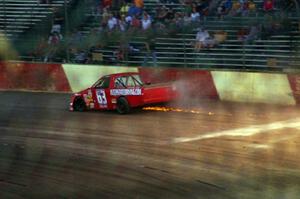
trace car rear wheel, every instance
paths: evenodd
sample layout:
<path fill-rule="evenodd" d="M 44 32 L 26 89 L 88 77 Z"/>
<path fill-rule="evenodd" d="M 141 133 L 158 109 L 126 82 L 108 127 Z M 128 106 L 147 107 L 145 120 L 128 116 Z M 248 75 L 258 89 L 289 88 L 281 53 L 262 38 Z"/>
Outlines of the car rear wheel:
<path fill-rule="evenodd" d="M 86 110 L 86 105 L 83 99 L 81 98 L 77 98 L 79 99 L 76 99 L 73 106 L 75 112 L 76 111 L 82 112 Z"/>
<path fill-rule="evenodd" d="M 130 112 L 130 107 L 128 101 L 125 99 L 127 98 L 121 97 L 119 99 L 118 97 L 117 104 L 117 108 L 116 108 L 118 113 L 122 114 L 126 114 Z"/>

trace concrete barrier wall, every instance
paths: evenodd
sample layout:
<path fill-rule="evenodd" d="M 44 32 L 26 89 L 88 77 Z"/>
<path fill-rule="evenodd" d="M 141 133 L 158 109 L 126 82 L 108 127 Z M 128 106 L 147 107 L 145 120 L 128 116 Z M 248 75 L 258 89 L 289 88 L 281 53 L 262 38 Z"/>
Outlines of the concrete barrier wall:
<path fill-rule="evenodd" d="M 289 80 L 289 82 L 293 95 L 294 98 L 296 103 L 299 104 L 300 104 L 300 74 L 291 74 L 287 75 L 287 76 Z"/>
<path fill-rule="evenodd" d="M 249 102 L 274 104 L 291 105 L 300 104 L 300 75 L 296 74 L 255 73 L 247 72 L 213 71 L 184 69 L 128 67 L 64 64 L 16 63 L 18 62 L 0 62 L 0 89 L 13 90 L 53 91 L 62 92 L 77 92 L 92 85 L 101 76 L 114 73 L 125 72 L 140 72 L 142 79 L 153 83 L 157 83 L 171 81 L 175 81 L 180 88 L 195 97 L 201 98 L 218 99 L 226 101 Z"/>
<path fill-rule="evenodd" d="M 169 68 L 165 69 L 149 68 L 139 67 L 139 71 L 144 82 L 158 83 L 165 82 L 175 81 L 176 86 L 179 87 L 181 92 L 192 97 L 196 97 L 214 99 L 219 99 L 218 93 L 217 91 L 210 71 L 198 70 L 191 70 L 183 69 Z"/>
<path fill-rule="evenodd" d="M 52 64 L 30 63 L 3 62 L 0 62 L 0 89 L 21 90 L 46 91 L 56 91 L 67 92 L 71 91 L 68 81 L 64 72 L 60 64 Z"/>
<path fill-rule="evenodd" d="M 294 98 L 290 83 L 288 79 L 288 75 L 284 74 L 262 73 L 240 72 L 227 72 L 214 71 L 212 74 L 217 90 L 221 100 L 231 101 L 246 102 L 262 103 L 275 104 L 292 105 L 296 104 L 295 98 Z"/>

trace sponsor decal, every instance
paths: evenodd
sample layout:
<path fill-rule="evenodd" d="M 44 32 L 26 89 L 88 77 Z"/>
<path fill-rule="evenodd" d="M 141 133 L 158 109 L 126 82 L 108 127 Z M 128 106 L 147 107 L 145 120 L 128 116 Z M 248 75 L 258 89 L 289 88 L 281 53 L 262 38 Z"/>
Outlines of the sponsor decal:
<path fill-rule="evenodd" d="M 103 89 L 99 89 L 97 90 L 96 91 L 97 99 L 100 106 L 101 107 L 106 107 L 107 103 L 106 95 L 105 94 L 105 90 Z"/>
<path fill-rule="evenodd" d="M 93 103 L 92 95 L 87 94 L 89 95 L 85 94 L 83 95 L 84 97 L 84 99 L 87 104 L 91 103 L 92 101 Z"/>
<path fill-rule="evenodd" d="M 94 105 L 94 103 L 90 103 L 90 107 L 92 110 L 95 106 Z"/>
<path fill-rule="evenodd" d="M 142 93 L 141 89 L 112 89 L 111 88 L 110 93 L 112 96 L 127 95 L 142 95 Z"/>

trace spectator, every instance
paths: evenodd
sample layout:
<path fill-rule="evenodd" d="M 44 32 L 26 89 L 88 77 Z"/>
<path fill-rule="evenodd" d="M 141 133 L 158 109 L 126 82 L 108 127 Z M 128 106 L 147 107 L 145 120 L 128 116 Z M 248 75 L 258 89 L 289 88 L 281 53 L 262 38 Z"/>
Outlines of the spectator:
<path fill-rule="evenodd" d="M 121 17 L 122 16 L 126 16 L 128 13 L 129 8 L 129 4 L 128 4 L 124 2 L 121 7 L 120 10 Z"/>
<path fill-rule="evenodd" d="M 274 9 L 274 0 L 264 0 L 263 9 L 265 12 L 269 13 L 273 11 Z"/>
<path fill-rule="evenodd" d="M 256 11 L 256 4 L 252 1 L 254 0 L 249 0 L 249 12 L 251 13 L 255 13 Z"/>
<path fill-rule="evenodd" d="M 175 24 L 177 28 L 182 28 L 184 24 L 183 19 L 181 13 L 177 12 L 176 11 L 175 16 L 173 20 L 174 25 Z"/>
<path fill-rule="evenodd" d="M 197 5 L 197 10 L 200 14 L 200 15 L 204 16 L 208 16 L 209 12 L 209 0 L 204 0 L 202 1 L 201 2 L 201 3 Z"/>
<path fill-rule="evenodd" d="M 241 13 L 242 7 L 241 3 L 239 1 L 235 1 L 232 6 L 232 8 L 230 12 L 231 16 L 235 16 Z"/>
<path fill-rule="evenodd" d="M 121 32 L 125 32 L 127 28 L 127 24 L 125 20 L 125 18 L 126 17 L 122 16 L 121 17 L 118 21 L 117 19 L 118 25 L 118 27 Z"/>
<path fill-rule="evenodd" d="M 142 10 L 144 6 L 144 4 L 143 0 L 134 0 L 134 3 L 136 7 Z"/>
<path fill-rule="evenodd" d="M 228 14 L 230 11 L 232 7 L 232 1 L 230 0 L 225 0 L 223 3 L 224 11 L 225 13 L 223 14 Z"/>
<path fill-rule="evenodd" d="M 134 15 L 131 22 L 131 28 L 135 30 L 139 29 L 141 26 L 141 22 L 138 18 L 138 17 Z"/>
<path fill-rule="evenodd" d="M 239 1 L 234 3 L 231 10 L 230 14 L 233 16 L 239 15 L 246 16 L 248 15 L 250 10 L 250 5 L 252 10 L 255 9 L 255 5 L 254 3 L 247 0 L 239 0 Z"/>
<path fill-rule="evenodd" d="M 175 15 L 173 9 L 169 8 L 167 9 L 166 22 L 169 23 L 173 20 Z"/>
<path fill-rule="evenodd" d="M 249 13 L 249 1 L 247 0 L 243 0 L 242 4 L 241 5 L 240 12 L 242 16 L 247 16 Z"/>
<path fill-rule="evenodd" d="M 110 9 L 112 6 L 112 0 L 102 0 L 102 7 L 105 8 Z"/>
<path fill-rule="evenodd" d="M 155 47 L 156 41 L 157 40 L 154 37 L 150 38 L 146 43 L 145 41 L 146 52 L 145 57 L 143 62 L 143 66 L 146 66 L 148 62 L 148 58 L 151 56 L 152 58 L 153 66 L 157 66 L 157 60 Z"/>
<path fill-rule="evenodd" d="M 53 24 L 52 26 L 51 33 L 57 32 L 59 35 L 61 32 L 61 28 L 64 21 L 64 18 L 61 12 L 58 11 L 60 10 L 55 9 L 54 12 Z"/>
<path fill-rule="evenodd" d="M 192 22 L 196 22 L 200 21 L 200 15 L 198 11 L 197 13 L 197 10 L 195 6 L 192 8 L 191 19 Z"/>
<path fill-rule="evenodd" d="M 156 18 L 158 22 L 160 22 L 164 23 L 167 17 L 168 13 L 166 6 L 161 6 L 163 7 L 158 7 L 156 10 Z"/>
<path fill-rule="evenodd" d="M 102 19 L 102 23 L 105 22 L 103 23 L 107 23 L 108 19 L 109 19 L 110 15 L 108 8 L 103 8 Z"/>
<path fill-rule="evenodd" d="M 144 30 L 144 31 L 149 29 L 150 27 L 151 29 L 151 22 L 152 24 L 150 17 L 147 13 L 148 12 L 144 12 L 142 20 L 142 30 Z"/>
<path fill-rule="evenodd" d="M 111 13 L 107 22 L 107 24 L 109 31 L 111 31 L 116 28 L 117 24 L 117 20 Z"/>
<path fill-rule="evenodd" d="M 101 22 L 100 27 L 104 29 L 104 30 L 107 29 L 108 24 L 108 20 L 109 20 L 111 14 L 107 11 L 107 8 L 103 9 L 102 19 Z"/>
<path fill-rule="evenodd" d="M 86 51 L 82 50 L 78 51 L 76 54 L 75 52 L 75 56 L 74 60 L 76 64 L 77 63 L 84 64 L 88 62 L 88 56 Z"/>
<path fill-rule="evenodd" d="M 227 38 L 227 32 L 223 31 L 218 31 L 214 34 L 214 38 L 215 44 L 219 44 L 225 42 Z"/>
<path fill-rule="evenodd" d="M 223 0 L 219 5 L 217 9 L 217 16 L 221 19 L 231 11 L 232 7 L 232 1 L 230 0 Z"/>
<path fill-rule="evenodd" d="M 58 33 L 57 32 L 53 32 L 52 34 L 51 32 L 48 40 L 48 45 L 49 47 L 46 55 L 44 59 L 44 62 L 52 61 L 54 56 L 58 50 L 61 39 L 62 41 L 62 36 Z"/>
<path fill-rule="evenodd" d="M 130 27 L 133 19 L 133 17 L 129 15 L 128 14 L 125 18 L 125 21 L 127 25 L 127 27 Z"/>
<path fill-rule="evenodd" d="M 219 19 L 223 19 L 224 15 L 226 14 L 224 5 L 222 4 L 218 6 L 217 11 L 217 15 Z"/>
<path fill-rule="evenodd" d="M 63 38 L 62 35 L 57 32 L 52 32 L 54 33 L 51 33 L 48 40 L 48 44 L 53 45 L 58 45 L 62 39 Z"/>
<path fill-rule="evenodd" d="M 247 34 L 245 38 L 245 42 L 251 42 L 257 39 L 259 35 L 259 31 L 260 33 L 258 26 L 254 25 L 252 26 L 251 27 L 249 33 L 250 34 Z"/>
<path fill-rule="evenodd" d="M 196 36 L 195 49 L 196 52 L 200 52 L 198 51 L 202 49 L 202 48 L 206 48 L 209 47 L 209 48 L 214 46 L 215 42 L 213 39 L 211 39 L 210 35 L 207 30 L 199 28 Z"/>
<path fill-rule="evenodd" d="M 128 13 L 128 15 L 133 16 L 139 15 L 138 16 L 141 14 L 142 10 L 141 9 L 137 7 L 132 3 L 129 8 Z"/>

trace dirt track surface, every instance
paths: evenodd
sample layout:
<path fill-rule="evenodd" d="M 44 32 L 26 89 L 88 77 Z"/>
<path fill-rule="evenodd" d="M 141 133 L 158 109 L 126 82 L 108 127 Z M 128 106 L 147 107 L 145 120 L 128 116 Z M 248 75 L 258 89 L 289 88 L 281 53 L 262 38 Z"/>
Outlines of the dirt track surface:
<path fill-rule="evenodd" d="M 211 102 L 203 102 L 198 104 L 194 113 L 143 111 L 135 111 L 129 115 L 119 115 L 114 112 L 91 112 L 77 113 L 68 111 L 69 95 L 63 94 L 29 93 L 23 92 L 0 92 L 0 198 L 162 198 L 245 199 L 249 198 L 276 199 L 298 199 L 300 195 L 300 107 L 290 107 Z"/>

